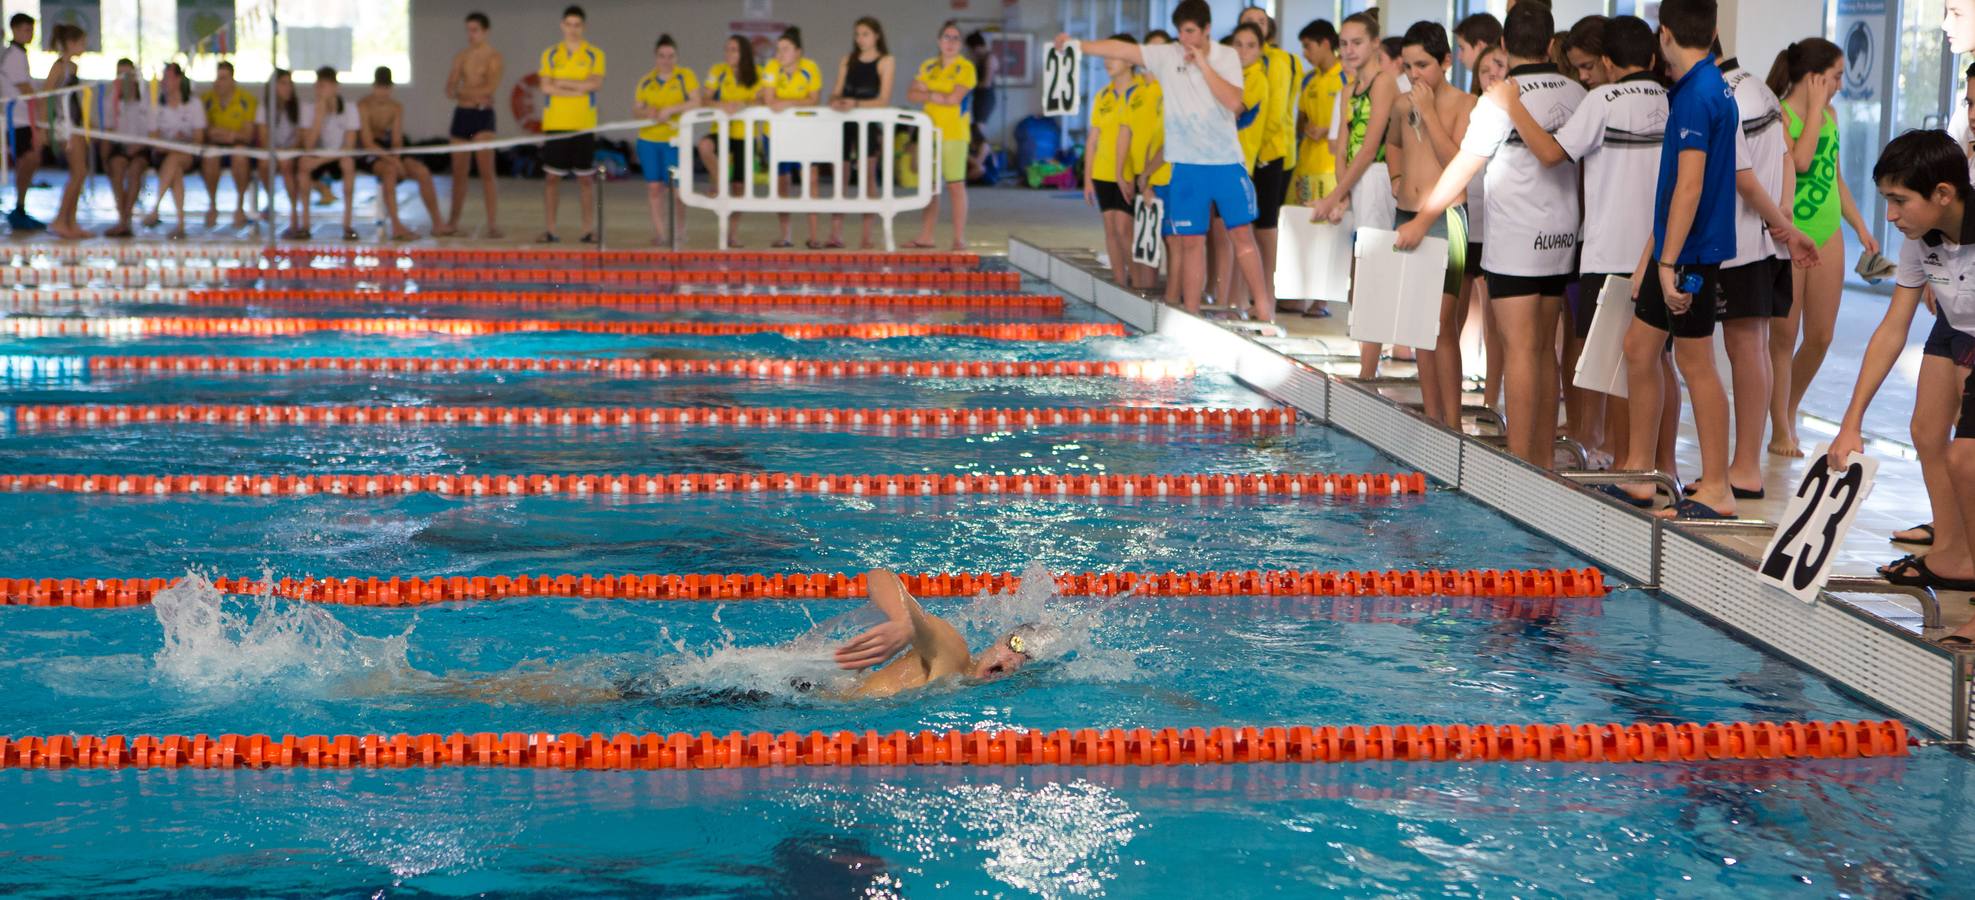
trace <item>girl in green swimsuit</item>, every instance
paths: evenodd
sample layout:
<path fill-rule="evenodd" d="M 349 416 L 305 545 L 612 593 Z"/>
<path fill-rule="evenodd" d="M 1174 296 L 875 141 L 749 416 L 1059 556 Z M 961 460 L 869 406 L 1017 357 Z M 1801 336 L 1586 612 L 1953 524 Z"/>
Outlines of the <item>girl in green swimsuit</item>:
<path fill-rule="evenodd" d="M 1842 83 L 1845 61 L 1841 47 L 1820 38 L 1811 38 L 1789 45 L 1777 58 L 1767 78 L 1768 87 L 1780 98 L 1790 145 L 1790 157 L 1797 174 L 1793 212 L 1796 225 L 1818 244 L 1818 265 L 1794 271 L 1792 302 L 1787 317 L 1772 319 L 1769 339 L 1773 374 L 1770 453 L 1783 456 L 1802 457 L 1796 429 L 1800 404 L 1831 343 L 1848 260 L 1840 223 L 1849 223 L 1866 253 L 1878 253 L 1878 246 L 1857 209 L 1839 167 L 1839 137 L 1830 103 Z"/>

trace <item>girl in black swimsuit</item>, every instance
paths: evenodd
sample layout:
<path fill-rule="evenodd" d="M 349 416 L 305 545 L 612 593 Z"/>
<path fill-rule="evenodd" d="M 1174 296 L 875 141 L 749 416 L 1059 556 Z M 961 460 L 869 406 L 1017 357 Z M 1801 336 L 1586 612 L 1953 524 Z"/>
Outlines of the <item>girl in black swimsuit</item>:
<path fill-rule="evenodd" d="M 855 22 L 853 48 L 840 65 L 837 90 L 830 100 L 831 107 L 839 111 L 890 105 L 895 59 L 890 55 L 881 23 L 875 17 L 865 16 Z M 890 149 L 884 145 L 882 125 L 870 124 L 864 134 L 871 152 L 865 155 L 855 124 L 845 124 L 843 133 L 845 163 L 856 168 L 861 157 L 861 172 L 857 172 L 856 197 L 867 191 L 876 191 L 879 165 Z M 827 248 L 843 248 L 843 216 L 838 214 L 831 217 Z M 860 249 L 874 250 L 873 227 L 878 224 L 876 215 L 863 216 Z M 846 172 L 846 189 L 850 190 L 851 179 Z"/>

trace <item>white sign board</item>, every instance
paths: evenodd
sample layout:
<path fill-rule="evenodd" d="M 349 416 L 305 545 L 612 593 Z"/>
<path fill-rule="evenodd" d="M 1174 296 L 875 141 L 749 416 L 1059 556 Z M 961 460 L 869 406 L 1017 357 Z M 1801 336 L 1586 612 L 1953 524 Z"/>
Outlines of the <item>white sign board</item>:
<path fill-rule="evenodd" d="M 1079 114 L 1081 98 L 1082 54 L 1079 43 L 1073 41 L 1060 48 L 1053 46 L 1044 51 L 1042 93 L 1043 115 L 1051 117 L 1074 117 Z"/>
<path fill-rule="evenodd" d="M 1840 471 L 1829 467 L 1825 446 L 1820 445 L 1811 452 L 1809 468 L 1792 498 L 1776 532 L 1761 558 L 1759 576 L 1806 602 L 1814 602 L 1830 575 L 1836 556 L 1873 485 L 1879 462 L 1861 454 L 1853 454 Z"/>
<path fill-rule="evenodd" d="M 1415 250 L 1403 252 L 1393 247 L 1397 232 L 1366 228 L 1358 230 L 1355 245 L 1357 268 L 1351 294 L 1348 333 L 1350 338 L 1361 342 L 1398 345 L 1431 350 L 1437 341 L 1441 300 L 1448 261 L 1448 243 L 1444 238 L 1426 237 Z"/>
<path fill-rule="evenodd" d="M 1148 193 L 1141 193 L 1134 199 L 1133 218 L 1132 262 L 1155 269 L 1163 264 L 1164 241 L 1162 233 L 1164 222 L 1164 202 L 1157 197 Z"/>
<path fill-rule="evenodd" d="M 1576 387 L 1622 398 L 1629 396 L 1623 348 L 1625 335 L 1634 317 L 1635 304 L 1632 298 L 1632 284 L 1629 278 L 1609 275 L 1597 300 L 1596 311 L 1573 377 L 1573 383 Z"/>
<path fill-rule="evenodd" d="M 1275 297 L 1279 300 L 1313 300 L 1343 302 L 1349 299 L 1352 248 L 1353 216 L 1347 211 L 1341 224 L 1312 223 L 1299 206 L 1285 209 L 1279 221 L 1277 233 L 1277 265 L 1274 278 Z"/>

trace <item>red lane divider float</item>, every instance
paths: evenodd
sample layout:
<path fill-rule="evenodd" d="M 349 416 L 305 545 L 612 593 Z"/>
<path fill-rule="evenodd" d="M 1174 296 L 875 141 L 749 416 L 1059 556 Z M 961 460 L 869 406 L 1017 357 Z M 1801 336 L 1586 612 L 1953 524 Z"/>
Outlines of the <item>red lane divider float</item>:
<path fill-rule="evenodd" d="M 1102 426 L 1151 426 L 1226 429 L 1293 427 L 1297 416 L 1292 408 L 1168 408 L 1164 407 L 1020 408 L 881 408 L 433 406 L 160 404 L 152 405 L 38 405 L 13 407 L 14 424 L 29 429 L 80 429 L 143 423 L 185 423 L 235 425 L 454 425 L 639 427 L 646 426 L 727 426 L 767 428 L 1006 428 L 1075 425 Z"/>
<path fill-rule="evenodd" d="M 0 491 L 141 495 L 375 496 L 433 493 L 449 496 L 579 495 L 672 495 L 706 493 L 777 492 L 781 493 L 922 496 L 975 494 L 1082 497 L 1297 496 L 1392 496 L 1425 492 L 1424 474 L 1283 474 L 999 475 L 718 473 L 575 474 L 346 474 L 296 475 L 0 474 Z"/>
<path fill-rule="evenodd" d="M 1912 742 L 1902 722 L 1886 721 L 1492 725 L 1488 724 L 1095 729 L 889 732 L 674 734 L 481 733 L 311 736 L 224 735 L 0 737 L 0 769 L 117 768 L 408 768 L 471 767 L 673 770 L 833 766 L 1149 766 L 1371 762 L 1519 762 L 1654 763 L 1792 759 L 1844 759 L 1906 756 Z"/>
<path fill-rule="evenodd" d="M 1120 323 L 1009 323 L 987 324 L 915 323 L 803 323 L 611 322 L 515 319 L 373 318 L 122 317 L 100 318 L 0 317 L 0 334 L 24 338 L 62 336 L 122 337 L 155 336 L 276 336 L 328 331 L 388 335 L 440 334 L 454 336 L 547 332 L 661 336 L 666 335 L 729 336 L 772 333 L 796 339 L 876 339 L 925 336 L 950 336 L 1037 342 L 1066 342 L 1098 337 L 1122 337 L 1128 332 Z"/>
<path fill-rule="evenodd" d="M 413 358 L 165 356 L 94 356 L 85 361 L 89 372 L 256 374 L 316 371 L 363 373 L 458 373 L 499 372 L 606 375 L 628 378 L 700 377 L 705 376 L 763 378 L 867 378 L 871 377 L 998 378 L 1107 377 L 1157 380 L 1190 377 L 1195 371 L 1191 362 L 1182 360 L 1070 361 L 1029 361 L 827 360 L 757 358 L 696 359 L 558 358 Z"/>
<path fill-rule="evenodd" d="M 1066 303 L 1061 296 L 1034 294 L 948 294 L 678 293 L 423 290 L 409 293 L 268 288 L 264 289 L 187 290 L 182 301 L 191 305 L 220 306 L 251 304 L 329 305 L 373 302 L 438 305 L 474 305 L 664 309 L 737 309 L 760 308 L 825 309 L 998 310 L 1061 314 Z"/>
<path fill-rule="evenodd" d="M 269 594 L 308 602 L 363 606 L 411 606 L 524 597 L 544 597 L 660 601 L 720 601 L 852 599 L 868 597 L 867 576 L 840 573 L 736 574 L 560 574 L 552 575 L 278 579 L 220 578 L 212 582 L 222 593 Z M 1594 568 L 1563 570 L 1500 570 L 1322 571 L 1280 570 L 1065 573 L 1054 576 L 1057 592 L 1066 596 L 1239 597 L 1388 597 L 1597 598 L 1608 592 L 1601 572 Z M 96 608 L 143 606 L 179 580 L 162 578 L 56 579 L 0 578 L 0 605 Z M 1014 590 L 1022 583 L 1019 572 L 900 573 L 910 592 L 926 598 L 965 598 Z"/>
<path fill-rule="evenodd" d="M 1017 290 L 1023 277 L 1017 272 L 945 271 L 790 270 L 753 268 L 655 269 L 493 268 L 313 268 L 267 269 L 239 267 L 203 270 L 153 270 L 152 275 L 173 271 L 200 272 L 201 280 L 250 281 L 257 280 L 390 283 L 412 281 L 440 283 L 565 284 L 673 284 L 826 285 L 866 287 L 951 288 L 982 290 Z M 75 275 L 60 267 L 53 269 L 15 269 L 18 278 L 51 271 Z M 90 280 L 81 278 L 35 276 L 45 280 Z M 89 270 L 106 273 L 137 270 Z"/>

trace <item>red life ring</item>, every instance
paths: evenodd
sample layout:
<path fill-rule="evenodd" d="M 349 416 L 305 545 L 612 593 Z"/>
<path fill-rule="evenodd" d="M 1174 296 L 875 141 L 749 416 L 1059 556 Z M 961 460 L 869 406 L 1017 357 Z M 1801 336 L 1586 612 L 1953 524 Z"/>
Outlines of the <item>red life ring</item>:
<path fill-rule="evenodd" d="M 542 129 L 537 99 L 540 95 L 540 80 L 538 74 L 530 73 L 517 81 L 510 95 L 510 107 L 513 118 L 526 132 L 539 133 Z"/>

